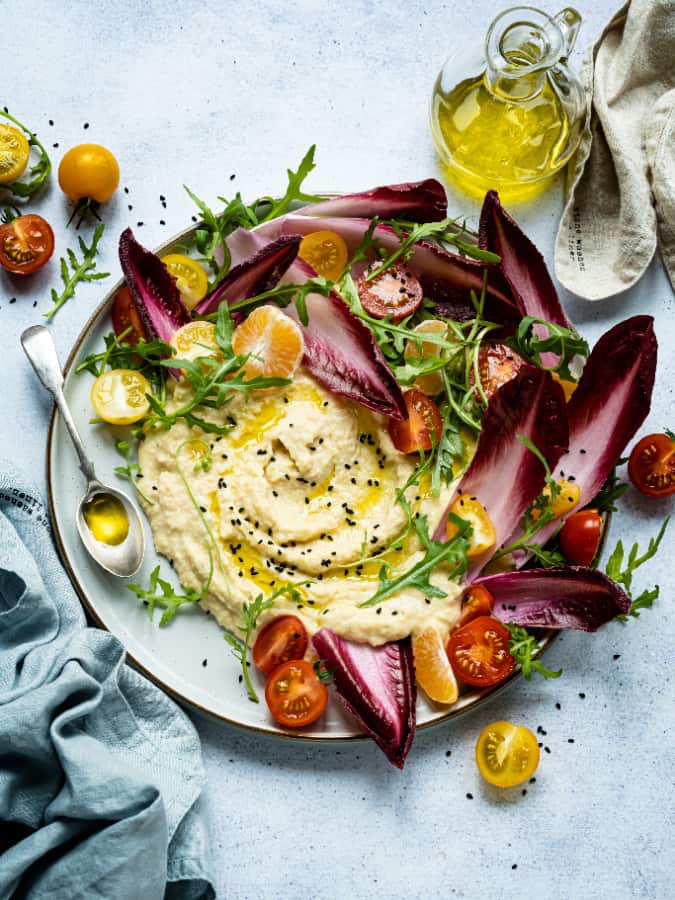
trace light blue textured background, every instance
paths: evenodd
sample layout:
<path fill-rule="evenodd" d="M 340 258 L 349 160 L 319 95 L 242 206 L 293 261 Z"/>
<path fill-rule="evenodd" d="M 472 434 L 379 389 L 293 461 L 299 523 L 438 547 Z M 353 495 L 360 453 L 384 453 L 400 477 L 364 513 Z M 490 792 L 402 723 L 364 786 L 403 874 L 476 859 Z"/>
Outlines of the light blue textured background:
<path fill-rule="evenodd" d="M 418 734 L 404 774 L 392 769 L 371 743 L 317 746 L 275 741 L 198 719 L 209 780 L 207 801 L 216 883 L 221 897 L 428 897 L 665 898 L 672 897 L 674 803 L 673 776 L 673 530 L 659 558 L 637 580 L 639 586 L 660 581 L 663 595 L 654 609 L 626 626 L 612 624 L 598 635 L 564 634 L 546 657 L 549 665 L 566 670 L 560 681 L 519 683 L 490 704 L 454 723 Z M 317 143 L 319 166 L 310 183 L 315 189 L 355 189 L 438 174 L 427 127 L 427 98 L 437 70 L 453 46 L 480 38 L 498 8 L 491 2 L 388 4 L 351 0 L 338 4 L 262 2 L 58 2 L 6 0 L 2 5 L 4 61 L 2 104 L 35 128 L 58 162 L 63 150 L 86 139 L 108 145 L 119 157 L 124 187 L 102 213 L 107 224 L 99 267 L 118 275 L 115 238 L 127 224 L 151 247 L 188 224 L 194 208 L 180 186 L 185 182 L 209 202 L 238 188 L 248 198 L 283 188 L 285 166 L 294 166 L 310 143 Z M 3 338 L 3 448 L 44 484 L 44 448 L 49 404 L 19 350 L 18 335 L 49 307 L 48 289 L 58 278 L 56 260 L 39 275 L 20 284 L 0 273 L 0 322 Z M 642 432 L 673 426 L 675 316 L 672 292 L 657 262 L 634 291 L 594 306 L 564 296 L 567 311 L 591 340 L 620 318 L 642 311 L 656 316 L 661 352 L 653 411 Z M 499 717 L 544 730 L 541 767 L 526 793 L 498 794 L 482 786 L 473 761 L 473 746 L 480 728 Z M 675 504 L 647 501 L 631 489 L 611 527 L 610 545 L 620 536 L 645 541 Z M 63 359 L 110 281 L 81 288 L 51 326 Z M 558 186 L 540 201 L 516 212 L 549 260 L 561 200 Z M 54 225 L 58 254 L 74 239 L 67 206 L 54 180 L 32 206 Z M 605 1 L 582 5 L 584 45 L 595 37 L 614 8 Z M 451 210 L 473 214 L 471 203 L 451 197 Z"/>

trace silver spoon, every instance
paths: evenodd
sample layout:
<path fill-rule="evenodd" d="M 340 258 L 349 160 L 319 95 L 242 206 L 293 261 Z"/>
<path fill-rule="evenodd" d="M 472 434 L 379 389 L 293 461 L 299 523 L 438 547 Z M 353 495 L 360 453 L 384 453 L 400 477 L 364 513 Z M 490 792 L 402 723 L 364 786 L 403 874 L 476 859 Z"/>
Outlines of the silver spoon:
<path fill-rule="evenodd" d="M 22 346 L 42 384 L 51 392 L 62 416 L 78 456 L 80 468 L 87 482 L 87 490 L 79 505 L 76 518 L 77 527 L 84 546 L 95 561 L 113 575 L 124 577 L 133 576 L 138 570 L 143 560 L 145 545 L 144 534 L 139 514 L 135 505 L 126 494 L 103 484 L 97 479 L 92 462 L 88 459 L 63 392 L 63 376 L 51 333 L 44 325 L 28 327 L 21 335 Z M 90 524 L 94 522 L 97 512 L 103 507 L 112 512 L 122 526 L 121 532 L 114 536 L 115 544 L 95 537 Z M 124 536 L 124 514 L 128 525 L 128 530 Z"/>

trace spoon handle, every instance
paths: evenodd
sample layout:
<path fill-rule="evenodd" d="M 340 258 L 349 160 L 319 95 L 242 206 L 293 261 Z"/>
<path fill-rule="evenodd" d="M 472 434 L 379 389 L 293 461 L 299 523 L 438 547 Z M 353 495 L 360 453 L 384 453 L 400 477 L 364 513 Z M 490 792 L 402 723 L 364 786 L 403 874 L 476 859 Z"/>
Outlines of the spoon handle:
<path fill-rule="evenodd" d="M 52 336 L 48 328 L 42 325 L 28 327 L 21 335 L 22 346 L 38 377 L 43 385 L 53 396 L 65 423 L 78 456 L 80 469 L 89 483 L 97 481 L 93 465 L 87 456 L 63 392 L 63 376 Z"/>

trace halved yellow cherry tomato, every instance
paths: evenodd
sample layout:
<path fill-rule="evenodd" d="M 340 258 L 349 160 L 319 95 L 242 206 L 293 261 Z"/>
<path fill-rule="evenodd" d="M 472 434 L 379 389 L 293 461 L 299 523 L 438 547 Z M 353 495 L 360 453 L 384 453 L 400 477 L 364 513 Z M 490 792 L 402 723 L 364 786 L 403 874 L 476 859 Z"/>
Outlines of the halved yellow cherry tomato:
<path fill-rule="evenodd" d="M 183 326 L 171 336 L 170 344 L 175 348 L 178 359 L 194 360 L 200 357 L 218 357 L 220 353 L 215 335 L 216 329 L 214 324 L 206 321 L 196 320 Z M 185 370 L 181 370 L 184 375 Z"/>
<path fill-rule="evenodd" d="M 149 409 L 149 402 L 146 395 L 151 393 L 150 384 L 142 374 L 136 371 L 127 369 L 117 369 L 104 372 L 94 381 L 91 390 L 91 402 L 97 415 L 106 422 L 116 425 L 127 425 L 135 423 L 145 416 Z"/>
<path fill-rule="evenodd" d="M 164 256 L 161 260 L 169 272 L 176 280 L 177 286 L 184 304 L 190 311 L 205 297 L 208 289 L 208 279 L 205 270 L 197 261 L 186 255 L 177 253 Z"/>
<path fill-rule="evenodd" d="M 475 750 L 476 763 L 483 778 L 494 786 L 506 788 L 517 786 L 530 778 L 537 769 L 540 755 L 536 736 L 527 727 L 515 725 L 506 721 L 497 721 L 487 726 L 478 737 Z"/>
<path fill-rule="evenodd" d="M 496 535 L 494 527 L 485 509 L 477 498 L 469 494 L 461 494 L 450 506 L 450 511 L 460 518 L 469 521 L 473 529 L 473 533 L 470 539 L 470 546 L 466 556 L 473 558 L 479 556 L 494 545 L 496 541 Z M 456 535 L 458 530 L 456 525 L 449 519 L 446 526 L 446 533 L 449 540 Z"/>
<path fill-rule="evenodd" d="M 0 184 L 8 184 L 18 179 L 24 172 L 28 164 L 30 152 L 29 142 L 20 130 L 8 124 L 0 123 Z"/>
<path fill-rule="evenodd" d="M 560 479 L 557 483 L 560 490 L 552 506 L 553 517 L 558 518 L 568 513 L 578 504 L 581 494 L 579 485 L 564 479 Z M 541 493 L 550 504 L 551 492 L 550 488 L 547 484 Z M 540 512 L 536 507 L 531 512 L 531 517 L 536 522 L 540 516 Z"/>
<path fill-rule="evenodd" d="M 342 237 L 333 231 L 321 230 L 307 235 L 302 239 L 298 252 L 299 256 L 315 269 L 318 275 L 331 280 L 337 280 L 342 273 L 347 263 L 349 256 L 347 245 Z"/>
<path fill-rule="evenodd" d="M 413 385 L 429 397 L 440 393 L 443 389 L 443 378 L 441 370 L 437 370 L 424 375 L 419 375 Z M 412 340 L 408 340 L 405 347 L 404 354 L 405 358 L 429 356 L 441 356 L 441 349 L 438 344 L 430 342 L 424 342 L 419 345 Z M 440 320 L 429 319 L 421 323 L 414 328 L 414 334 L 434 334 L 447 338 L 448 325 Z"/>
<path fill-rule="evenodd" d="M 119 166 L 115 157 L 107 148 L 97 144 L 81 144 L 70 149 L 61 160 L 58 171 L 58 181 L 63 192 L 72 201 L 88 200 L 103 203 L 110 199 L 118 188 L 120 174 Z"/>

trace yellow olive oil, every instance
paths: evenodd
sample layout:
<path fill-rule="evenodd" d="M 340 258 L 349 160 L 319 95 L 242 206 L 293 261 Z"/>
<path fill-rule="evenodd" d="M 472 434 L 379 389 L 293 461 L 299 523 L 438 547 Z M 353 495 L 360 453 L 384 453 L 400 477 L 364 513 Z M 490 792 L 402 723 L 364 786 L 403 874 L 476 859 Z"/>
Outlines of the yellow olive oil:
<path fill-rule="evenodd" d="M 484 75 L 460 83 L 448 92 L 443 93 L 439 79 L 435 87 L 432 104 L 432 118 L 438 149 L 449 179 L 466 192 L 481 198 L 488 189 L 497 189 L 506 202 L 526 199 L 547 186 L 548 180 L 567 162 L 570 147 L 576 145 L 576 140 L 570 141 L 570 125 L 567 113 L 556 92 L 547 80 L 539 94 L 526 101 L 510 102 L 490 92 Z"/>
<path fill-rule="evenodd" d="M 129 530 L 129 520 L 124 506 L 120 500 L 110 494 L 101 493 L 96 495 L 84 505 L 83 510 L 84 519 L 94 538 L 102 543 L 114 546 L 121 544 L 127 537 Z"/>

